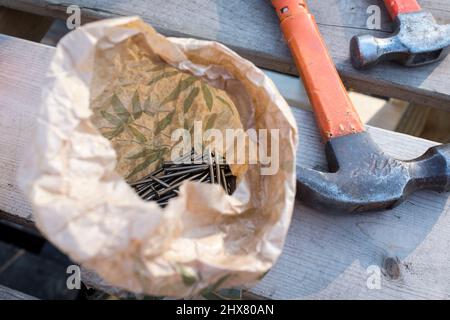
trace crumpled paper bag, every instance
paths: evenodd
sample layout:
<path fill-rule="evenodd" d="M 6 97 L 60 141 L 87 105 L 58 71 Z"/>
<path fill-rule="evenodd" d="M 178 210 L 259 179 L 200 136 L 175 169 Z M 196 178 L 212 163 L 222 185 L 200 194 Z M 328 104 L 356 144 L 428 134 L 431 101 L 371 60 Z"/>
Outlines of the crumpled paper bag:
<path fill-rule="evenodd" d="M 189 39 L 164 38 L 136 16 L 101 21 L 85 25 L 63 38 L 58 45 L 45 82 L 36 133 L 19 171 L 18 182 L 31 203 L 37 227 L 49 240 L 78 263 L 95 272 L 110 284 L 133 292 L 159 296 L 192 296 L 211 286 L 224 287 L 251 285 L 270 269 L 280 254 L 290 221 L 295 197 L 295 154 L 297 142 L 296 124 L 288 106 L 271 81 L 254 65 L 219 43 Z M 269 144 L 272 152 L 279 152 L 279 169 L 273 175 L 262 175 L 260 163 L 233 167 L 239 178 L 236 191 L 230 196 L 218 185 L 187 182 L 181 186 L 179 195 L 164 210 L 155 203 L 141 200 L 127 182 L 143 176 L 168 157 L 161 150 L 161 133 L 179 127 L 189 127 L 196 117 L 217 128 L 279 129 L 279 151 Z M 161 104 L 168 96 L 170 101 Z M 129 144 L 135 141 L 138 148 Z"/>

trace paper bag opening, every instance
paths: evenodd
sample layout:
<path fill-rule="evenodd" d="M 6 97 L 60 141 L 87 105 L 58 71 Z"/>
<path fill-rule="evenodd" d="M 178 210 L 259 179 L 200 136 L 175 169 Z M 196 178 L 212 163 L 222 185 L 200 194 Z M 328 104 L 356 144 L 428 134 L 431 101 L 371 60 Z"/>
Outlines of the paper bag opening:
<path fill-rule="evenodd" d="M 40 109 L 39 123 L 29 155 L 24 159 L 18 177 L 19 183 L 32 204 L 37 227 L 53 243 L 75 261 L 96 272 L 110 284 L 134 292 L 160 296 L 191 296 L 211 286 L 224 287 L 252 284 L 273 265 L 280 254 L 289 225 L 295 199 L 295 160 L 297 140 L 296 124 L 288 106 L 271 81 L 254 65 L 219 43 L 189 39 L 164 38 L 137 17 L 106 20 L 86 25 L 67 35 L 59 44 L 48 73 Z M 258 150 L 258 163 L 232 163 L 232 171 L 240 178 L 233 196 L 228 195 L 218 186 L 196 183 L 183 183 L 178 197 L 173 199 L 165 209 L 139 198 L 127 182 L 139 179 L 169 157 L 177 143 L 169 139 L 174 131 L 181 128 L 190 132 L 196 120 L 201 122 L 201 130 L 213 128 L 226 133 L 227 129 L 244 131 L 247 138 L 253 140 Z M 261 155 L 270 155 L 268 162 L 261 161 Z"/>

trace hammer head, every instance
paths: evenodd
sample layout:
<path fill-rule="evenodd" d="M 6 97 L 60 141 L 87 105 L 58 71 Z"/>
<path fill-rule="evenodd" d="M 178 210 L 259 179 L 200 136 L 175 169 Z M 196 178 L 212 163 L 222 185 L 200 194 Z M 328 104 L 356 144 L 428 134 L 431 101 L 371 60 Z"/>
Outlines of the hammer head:
<path fill-rule="evenodd" d="M 411 67 L 432 63 L 444 58 L 450 52 L 450 25 L 438 25 L 430 13 L 423 11 L 401 14 L 397 16 L 395 21 L 396 25 L 396 31 L 391 37 L 383 38 L 377 38 L 370 35 L 356 36 L 352 38 L 350 45 L 351 57 L 354 67 L 359 69 L 371 66 L 383 60 L 394 60 Z"/>
<path fill-rule="evenodd" d="M 417 190 L 428 189 L 439 191 L 450 191 L 450 145 L 443 145 L 431 148 L 422 156 L 413 160 L 400 160 L 392 158 L 379 149 L 367 132 L 363 132 L 332 139 L 326 144 L 326 154 L 329 166 L 330 172 L 322 172 L 305 168 L 297 168 L 297 181 L 298 197 L 310 206 L 329 210 L 345 212 L 360 212 L 389 209 L 402 202 L 408 195 Z"/>

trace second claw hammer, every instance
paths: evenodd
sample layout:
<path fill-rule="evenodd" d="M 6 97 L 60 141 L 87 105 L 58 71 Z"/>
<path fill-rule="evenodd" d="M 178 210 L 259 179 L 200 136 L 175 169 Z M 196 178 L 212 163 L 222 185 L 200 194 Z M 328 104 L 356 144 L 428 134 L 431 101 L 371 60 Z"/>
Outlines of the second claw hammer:
<path fill-rule="evenodd" d="M 366 131 L 356 111 L 338 74 L 313 17 L 310 13 L 304 0 L 271 0 L 281 21 L 281 27 L 303 81 L 312 105 L 321 134 L 326 143 L 326 154 L 330 172 L 323 172 L 301 167 L 297 167 L 297 193 L 301 200 L 313 207 L 325 208 L 335 211 L 358 212 L 391 208 L 400 203 L 411 193 L 420 189 L 431 189 L 439 191 L 450 191 L 450 145 L 444 145 L 431 148 L 423 155 L 417 159 L 405 161 L 393 158 L 383 152 L 375 143 Z"/>
<path fill-rule="evenodd" d="M 416 0 L 384 0 L 387 8 L 392 19 L 394 20 L 396 27 L 394 34 L 385 38 L 377 38 L 371 35 L 356 36 L 352 38 L 350 45 L 350 50 L 353 67 L 360 69 L 374 65 L 383 60 L 394 60 L 407 66 L 413 67 L 432 63 L 442 59 L 450 52 L 450 25 L 438 25 L 430 12 L 423 11 Z"/>

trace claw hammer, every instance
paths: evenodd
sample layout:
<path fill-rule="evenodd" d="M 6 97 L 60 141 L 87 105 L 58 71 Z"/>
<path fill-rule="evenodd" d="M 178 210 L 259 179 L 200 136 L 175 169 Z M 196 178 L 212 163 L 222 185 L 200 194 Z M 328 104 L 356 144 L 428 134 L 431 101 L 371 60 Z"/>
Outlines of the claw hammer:
<path fill-rule="evenodd" d="M 378 38 L 371 35 L 362 35 L 353 37 L 350 43 L 350 50 L 353 67 L 360 69 L 372 66 L 383 60 L 394 60 L 406 66 L 413 67 L 432 63 L 440 60 L 447 56 L 450 51 L 450 25 L 441 25 L 437 24 L 431 13 L 422 9 L 416 0 L 384 0 L 387 9 L 396 26 L 394 34 L 384 38 Z"/>
<path fill-rule="evenodd" d="M 325 149 L 330 172 L 322 172 L 297 166 L 297 196 L 311 207 L 349 212 L 361 212 L 391 208 L 400 203 L 411 193 L 420 189 L 431 189 L 439 191 L 450 191 L 450 146 L 444 145 L 431 148 L 419 158 L 406 161 L 395 159 L 385 154 L 375 143 L 367 132 L 356 111 L 341 80 L 315 22 L 304 0 L 271 0 L 280 20 L 281 28 L 309 96 L 321 135 L 326 143 Z"/>

